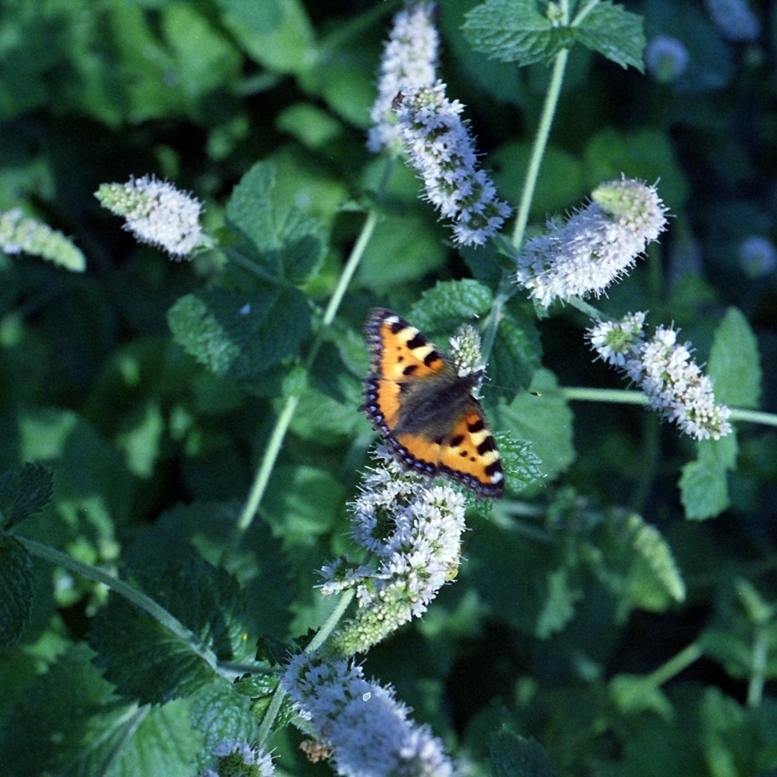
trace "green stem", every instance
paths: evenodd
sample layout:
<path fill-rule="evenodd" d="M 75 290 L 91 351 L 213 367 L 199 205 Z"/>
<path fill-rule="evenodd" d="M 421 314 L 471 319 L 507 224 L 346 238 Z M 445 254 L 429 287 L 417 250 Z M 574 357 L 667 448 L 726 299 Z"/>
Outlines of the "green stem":
<path fill-rule="evenodd" d="M 660 667 L 645 677 L 646 682 L 655 687 L 659 687 L 674 677 L 697 660 L 703 655 L 703 651 L 698 642 L 693 642 Z"/>
<path fill-rule="evenodd" d="M 148 613 L 168 631 L 176 637 L 215 671 L 229 680 L 234 680 L 238 675 L 220 666 L 216 656 L 199 637 L 192 632 L 160 605 L 135 587 L 97 567 L 86 564 L 65 553 L 21 535 L 14 534 L 15 538 L 24 545 L 32 555 L 41 558 L 86 578 L 106 585 L 110 590 L 123 597 L 140 609 Z"/>
<path fill-rule="evenodd" d="M 520 203 L 511 241 L 514 249 L 519 250 L 523 242 L 530 209 L 538 177 L 540 166 L 547 144 L 563 81 L 564 73 L 568 58 L 568 49 L 563 49 L 556 56 L 553 67 L 550 81 L 537 132 L 535 137 Z"/>
<path fill-rule="evenodd" d="M 251 525 L 261 502 L 293 416 L 301 398 L 301 394 L 293 394 L 288 396 L 277 420 L 240 517 L 230 538 L 226 544 L 220 558 L 220 565 L 225 565 Z M 374 211 L 370 211 L 343 270 L 325 312 L 317 334 L 312 344 L 304 365 L 306 370 L 310 369 L 323 343 L 326 331 L 334 319 L 343 297 L 361 260 L 378 221 L 378 214 Z"/>
<path fill-rule="evenodd" d="M 758 423 L 770 426 L 777 426 L 777 415 L 770 413 L 732 408 L 730 420 Z"/>
<path fill-rule="evenodd" d="M 763 627 L 758 629 L 753 646 L 752 661 L 752 674 L 749 680 L 747 698 L 747 705 L 751 707 L 756 707 L 760 705 L 762 697 L 766 671 L 768 651 L 768 643 L 766 631 Z"/>
<path fill-rule="evenodd" d="M 584 401 L 648 405 L 647 399 L 641 392 L 629 390 L 599 389 L 575 387 L 561 387 L 557 391 L 567 399 L 575 401 Z M 757 423 L 777 427 L 777 414 L 749 410 L 737 408 L 731 408 L 730 420 L 735 421 Z"/>
<path fill-rule="evenodd" d="M 495 340 L 504 304 L 508 301 L 515 291 L 515 286 L 511 280 L 511 276 L 505 271 L 503 271 L 499 287 L 495 296 L 484 327 L 481 344 L 481 359 L 483 364 L 487 363 Z"/>
<path fill-rule="evenodd" d="M 354 596 L 354 590 L 348 590 L 342 595 L 337 605 L 304 651 L 307 655 L 318 649 L 332 632 L 341 618 Z M 274 723 L 286 693 L 283 684 L 279 682 L 274 692 L 259 728 L 257 737 L 259 746 L 263 745 L 270 734 Z"/>
<path fill-rule="evenodd" d="M 600 311 L 579 297 L 572 297 L 565 301 L 570 305 L 583 313 L 595 321 L 598 322 L 602 321 L 604 317 Z"/>
<path fill-rule="evenodd" d="M 558 390 L 561 395 L 570 400 L 577 401 L 605 402 L 612 403 L 631 404 L 648 405 L 648 400 L 642 392 L 627 390 L 603 389 L 569 387 L 563 387 Z"/>

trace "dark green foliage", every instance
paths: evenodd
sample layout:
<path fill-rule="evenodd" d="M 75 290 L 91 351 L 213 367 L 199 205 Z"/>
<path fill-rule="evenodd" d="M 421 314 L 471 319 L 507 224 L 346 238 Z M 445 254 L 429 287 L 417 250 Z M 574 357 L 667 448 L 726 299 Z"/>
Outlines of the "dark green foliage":
<path fill-rule="evenodd" d="M 654 184 L 671 213 L 667 229 L 627 277 L 591 302 L 606 318 L 647 310 L 649 328 L 674 323 L 715 385 L 716 399 L 737 409 L 732 436 L 695 443 L 641 405 L 602 393 L 628 384 L 594 357 L 583 335 L 590 318 L 572 303 L 537 309 L 516 285 L 512 218 L 498 240 L 477 248 L 456 247 L 405 161 L 367 153 L 364 142 L 386 28 L 401 3 L 292 0 L 0 0 L 0 216 L 15 208 L 64 234 L 86 257 L 85 273 L 23 253 L 0 254 L 0 673 L 0 772 L 14 776 L 185 777 L 210 766 L 213 747 L 225 740 L 254 741 L 287 661 L 318 631 L 336 603 L 320 594 L 321 567 L 340 558 L 358 566 L 349 522 L 376 436 L 359 408 L 369 361 L 362 326 L 371 306 L 394 308 L 447 352 L 449 338 L 466 322 L 484 333 L 498 309 L 480 397 L 503 460 L 508 494 L 494 503 L 469 497 L 459 565 L 426 613 L 362 656 L 367 675 L 395 686 L 397 697 L 478 775 L 497 777 L 698 777 L 773 774 L 777 768 L 777 510 L 777 377 L 777 295 L 773 272 L 741 260 L 742 241 L 756 235 L 774 243 L 775 91 L 773 56 L 777 11 L 767 3 L 748 2 L 763 30 L 752 41 L 730 40 L 699 1 L 441 0 L 437 17 L 442 40 L 439 74 L 449 98 L 461 100 L 481 164 L 504 199 L 518 209 L 555 57 L 568 48 L 568 63 L 529 215 L 528 236 L 539 235 L 547 220 L 581 208 L 596 185 L 623 174 Z M 92 195 L 100 185 L 151 173 L 202 199 L 208 248 L 180 263 L 134 240 Z M 300 723 L 287 697 L 280 705 L 269 741 L 284 775 L 332 774 L 331 764 L 305 763 L 289 723 Z M 676 38 L 689 53 L 686 69 L 669 82 L 643 72 L 645 42 L 661 35 Z M 377 221 L 353 277 L 340 283 L 370 215 Z M 259 472 L 268 478 L 250 527 L 246 518 Z M 279 455 L 266 472 L 260 468 L 275 441 Z M 331 322 L 327 305 L 343 292 Z"/>

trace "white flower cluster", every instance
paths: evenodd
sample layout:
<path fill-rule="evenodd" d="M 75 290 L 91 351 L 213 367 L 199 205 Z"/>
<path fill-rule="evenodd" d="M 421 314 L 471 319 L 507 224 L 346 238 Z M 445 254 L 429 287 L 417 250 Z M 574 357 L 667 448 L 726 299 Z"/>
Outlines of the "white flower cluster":
<path fill-rule="evenodd" d="M 402 145 L 401 132 L 397 125 L 393 105 L 398 95 L 435 84 L 439 45 L 439 36 L 433 21 L 435 6 L 430 2 L 422 2 L 404 9 L 395 15 L 392 29 L 382 57 L 378 97 L 371 110 L 370 117 L 373 125 L 369 131 L 367 146 L 371 152 L 377 153 L 385 149 L 401 152 Z"/>
<path fill-rule="evenodd" d="M 272 777 L 275 771 L 271 756 L 260 749 L 240 740 L 224 740 L 216 745 L 212 752 L 216 765 L 200 773 L 200 777 Z"/>
<path fill-rule="evenodd" d="M 777 267 L 777 250 L 774 245 L 768 238 L 758 235 L 751 235 L 743 240 L 738 247 L 739 265 L 750 278 L 761 278 L 774 272 Z"/>
<path fill-rule="evenodd" d="M 152 176 L 145 176 L 139 179 L 132 179 L 126 184 L 102 184 L 96 195 L 103 206 L 126 219 L 125 229 L 132 232 L 139 241 L 163 248 L 174 258 L 183 258 L 190 254 L 202 239 L 202 230 L 199 222 L 202 206 L 200 202 L 190 194 L 177 190 L 172 184 L 159 181 Z"/>
<path fill-rule="evenodd" d="M 730 40 L 739 41 L 747 41 L 756 39 L 761 34 L 761 24 L 745 0 L 704 0 L 707 10 L 712 20 L 723 36 Z"/>
<path fill-rule="evenodd" d="M 509 205 L 497 198 L 495 186 L 485 172 L 477 168 L 477 158 L 472 137 L 461 117 L 463 106 L 458 100 L 450 101 L 445 94 L 445 85 L 439 81 L 433 86 L 422 88 L 402 96 L 397 109 L 397 118 L 409 158 L 424 182 L 427 198 L 440 211 L 441 216 L 452 221 L 455 242 L 465 246 L 482 245 L 487 238 L 497 233 L 511 212 Z"/>
<path fill-rule="evenodd" d="M 311 722 L 324 744 L 332 748 L 332 763 L 338 774 L 351 777 L 450 777 L 453 773 L 453 764 L 444 751 L 441 743 L 426 726 L 416 726 L 409 718 L 409 709 L 394 698 L 393 689 L 366 681 L 361 668 L 345 660 L 327 660 L 317 655 L 300 654 L 291 660 L 282 680 L 301 717 Z"/>
<path fill-rule="evenodd" d="M 564 300 L 574 296 L 599 295 L 613 282 L 625 274 L 648 243 L 656 239 L 666 225 L 666 210 L 655 188 L 626 178 L 604 184 L 592 193 L 593 202 L 562 224 L 551 222 L 546 233 L 528 241 L 517 261 L 516 280 L 530 291 L 531 296 L 546 308 L 554 299 Z"/>
<path fill-rule="evenodd" d="M 677 344 L 677 331 L 670 327 L 658 327 L 651 340 L 645 340 L 643 330 L 645 313 L 627 314 L 620 322 L 602 322 L 588 331 L 587 336 L 591 345 L 605 362 L 622 369 L 633 382 L 640 386 L 652 408 L 677 425 L 686 434 L 698 440 L 727 436 L 732 430 L 729 422 L 730 408 L 715 401 L 711 380 L 692 359 L 691 344 Z"/>
<path fill-rule="evenodd" d="M 65 235 L 34 219 L 25 217 L 21 209 L 16 208 L 0 213 L 0 249 L 8 254 L 17 254 L 23 252 L 50 260 L 73 271 L 83 271 L 86 267 L 86 261 L 83 254 Z"/>
<path fill-rule="evenodd" d="M 322 587 L 323 593 L 328 595 L 354 588 L 360 608 L 355 619 L 345 624 L 335 640 L 344 654 L 351 654 L 367 648 L 412 618 L 422 615 L 459 563 L 461 535 L 465 528 L 463 497 L 446 484 L 437 485 L 425 478 L 404 472 L 382 445 L 378 450 L 379 464 L 366 478 L 359 496 L 353 506 L 353 536 L 356 542 L 372 554 L 373 561 L 355 568 L 342 558 L 322 570 L 326 580 Z"/>

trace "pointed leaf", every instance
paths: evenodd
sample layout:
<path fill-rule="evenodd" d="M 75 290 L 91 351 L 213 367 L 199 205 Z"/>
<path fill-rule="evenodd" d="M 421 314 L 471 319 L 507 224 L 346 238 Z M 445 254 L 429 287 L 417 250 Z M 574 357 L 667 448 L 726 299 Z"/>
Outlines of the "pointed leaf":
<path fill-rule="evenodd" d="M 267 163 L 259 162 L 250 169 L 233 191 L 226 209 L 226 221 L 248 241 L 242 245 L 227 247 L 227 257 L 232 252 L 239 252 L 248 262 L 254 262 L 269 276 L 292 283 L 305 283 L 320 266 L 326 249 L 324 228 L 317 220 L 295 208 L 276 207 L 272 199 L 272 193 L 275 186 L 275 175 L 273 167 Z"/>
<path fill-rule="evenodd" d="M 745 408 L 758 408 L 761 391 L 762 372 L 757 341 L 744 315 L 736 307 L 728 309 L 725 317 L 716 331 L 708 365 L 708 373 L 713 380 L 716 401 Z"/>
<path fill-rule="evenodd" d="M 103 679 L 91 660 L 93 654 L 85 644 L 79 644 L 71 648 L 44 674 L 38 677 L 19 701 L 10 718 L 0 731 L 0 748 L 5 773 L 23 775 L 78 775 L 84 777 L 153 777 L 160 774 L 172 777 L 187 777 L 192 774 L 191 763 L 201 744 L 190 726 L 186 706 L 179 701 L 154 710 L 124 702 L 114 695 L 111 685 Z M 31 746 L 30 731 L 47 732 Z"/>
<path fill-rule="evenodd" d="M 605 0 L 594 7 L 579 26 L 574 28 L 576 39 L 588 48 L 598 52 L 607 58 L 625 68 L 629 66 L 635 67 L 639 72 L 644 72 L 643 53 L 646 44 L 641 16 L 629 12 L 619 5 L 613 5 L 611 0 Z"/>
<path fill-rule="evenodd" d="M 108 605 L 95 618 L 89 643 L 100 653 L 96 660 L 120 694 L 144 703 L 164 703 L 174 698 L 192 693 L 212 680 L 215 675 L 213 668 L 195 652 L 190 644 L 166 629 L 163 624 L 122 597 L 111 594 Z M 220 659 L 237 660 L 248 657 L 245 610 L 245 604 L 236 580 L 222 569 L 213 567 L 193 552 L 188 554 L 183 550 L 175 557 L 153 558 L 155 549 L 134 547 L 128 554 L 128 562 L 135 562 L 137 579 L 144 590 L 181 623 Z"/>
<path fill-rule="evenodd" d="M 187 295 L 178 300 L 168 313 L 168 319 L 174 338 L 187 352 L 217 375 L 241 383 L 249 383 L 256 380 L 284 359 L 297 353 L 310 328 L 309 307 L 303 294 L 295 289 L 267 288 L 246 293 L 219 288 L 210 288 Z"/>
<path fill-rule="evenodd" d="M 9 646 L 19 639 L 31 613 L 33 597 L 33 576 L 30 557 L 28 551 L 18 540 L 11 536 L 1 536 L 0 541 L 0 642 Z"/>
<path fill-rule="evenodd" d="M 540 744 L 532 739 L 526 739 L 503 728 L 494 738 L 492 742 L 489 764 L 492 777 L 556 777 L 557 772 L 548 754 Z"/>
<path fill-rule="evenodd" d="M 484 386 L 490 392 L 498 393 L 510 403 L 519 392 L 528 388 L 535 372 L 540 366 L 542 350 L 539 332 L 536 325 L 536 318 L 529 310 L 528 306 L 515 304 L 504 307 L 487 372 L 487 380 Z"/>
<path fill-rule="evenodd" d="M 466 13 L 466 21 L 462 29 L 466 38 L 474 50 L 485 54 L 490 58 L 505 62 L 517 62 L 522 66 L 540 62 L 548 64 L 561 49 L 571 44 L 572 36 L 568 28 L 554 27 L 550 19 L 539 12 L 536 0 L 489 0 Z"/>
<path fill-rule="evenodd" d="M 682 475 L 680 479 L 681 499 L 685 512 L 686 518 L 700 520 L 717 516 L 729 506 L 728 492 L 725 468 L 700 460 L 687 463 L 683 468 Z"/>
<path fill-rule="evenodd" d="M 29 516 L 42 510 L 51 500 L 53 489 L 53 475 L 48 469 L 41 465 L 27 463 L 19 471 L 5 473 L 0 480 L 0 523 L 8 530 Z"/>

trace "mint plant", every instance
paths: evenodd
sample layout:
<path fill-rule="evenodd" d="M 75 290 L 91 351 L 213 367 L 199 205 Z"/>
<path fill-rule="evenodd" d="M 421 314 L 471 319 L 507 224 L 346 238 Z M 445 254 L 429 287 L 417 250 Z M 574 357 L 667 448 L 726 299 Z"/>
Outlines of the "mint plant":
<path fill-rule="evenodd" d="M 29 5 L 0 2 L 6 44 L 0 81 L 2 136 L 0 343 L 0 651 L 0 762 L 11 775 L 269 775 L 273 774 L 408 775 L 767 774 L 777 768 L 772 681 L 777 674 L 773 526 L 777 418 L 767 363 L 774 343 L 773 142 L 752 130 L 774 123 L 763 38 L 776 19 L 754 2 L 505 0 L 318 5 L 297 0 L 96 3 L 37 0 Z M 499 500 L 480 499 L 457 482 L 427 478 L 380 444 L 360 408 L 369 361 L 362 324 L 373 307 L 391 307 L 440 346 L 449 342 L 451 374 L 472 376 L 501 458 L 507 493 Z M 425 440 L 424 418 L 410 430 Z"/>

